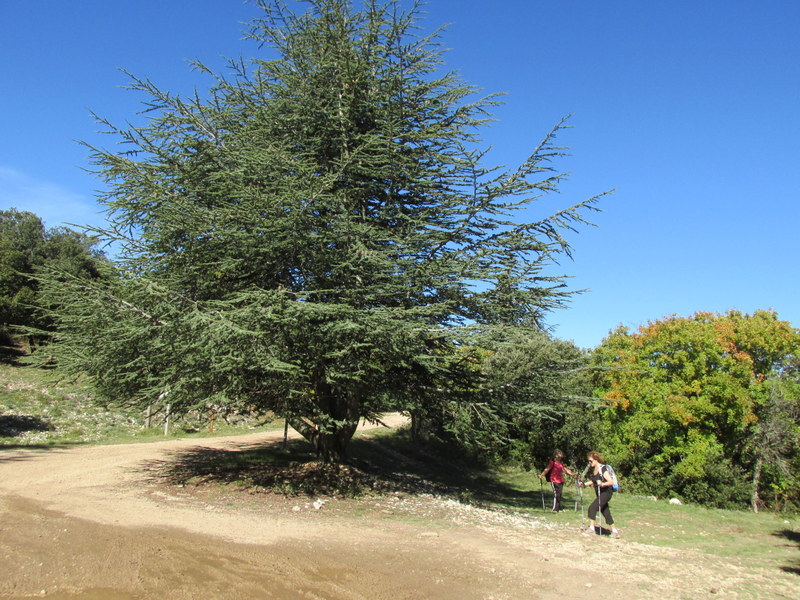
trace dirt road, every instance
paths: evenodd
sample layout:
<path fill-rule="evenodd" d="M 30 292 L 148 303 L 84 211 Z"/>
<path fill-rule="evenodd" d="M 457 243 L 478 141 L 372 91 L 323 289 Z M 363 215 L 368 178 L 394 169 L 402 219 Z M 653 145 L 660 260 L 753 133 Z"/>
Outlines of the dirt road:
<path fill-rule="evenodd" d="M 0 450 L 0 598 L 17 600 L 27 598 L 103 600 L 196 599 L 475 599 L 664 598 L 739 597 L 726 582 L 724 565 L 667 550 L 592 537 L 554 528 L 545 520 L 472 508 L 438 498 L 381 498 L 358 501 L 268 498 L 264 495 L 197 493 L 157 484 L 152 473 L 184 452 L 202 447 L 236 450 L 277 441 L 281 432 L 222 438 L 48 450 Z"/>

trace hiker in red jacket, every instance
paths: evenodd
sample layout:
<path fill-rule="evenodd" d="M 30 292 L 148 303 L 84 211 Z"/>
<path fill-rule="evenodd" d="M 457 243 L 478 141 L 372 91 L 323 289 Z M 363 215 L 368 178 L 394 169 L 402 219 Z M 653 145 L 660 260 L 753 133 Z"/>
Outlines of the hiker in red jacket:
<path fill-rule="evenodd" d="M 561 510 L 562 496 L 564 480 L 564 472 L 573 477 L 577 477 L 577 474 L 573 472 L 563 464 L 564 458 L 564 454 L 560 450 L 556 450 L 553 455 L 553 459 L 549 461 L 547 466 L 538 477 L 545 478 L 551 483 L 554 494 L 554 502 L 552 512 L 557 512 Z"/>

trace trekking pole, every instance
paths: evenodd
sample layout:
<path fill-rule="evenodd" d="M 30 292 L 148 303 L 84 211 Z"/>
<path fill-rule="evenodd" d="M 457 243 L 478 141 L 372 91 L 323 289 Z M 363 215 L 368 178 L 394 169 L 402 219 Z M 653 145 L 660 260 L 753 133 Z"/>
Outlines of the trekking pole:
<path fill-rule="evenodd" d="M 600 481 L 595 481 L 595 486 L 598 504 L 598 517 L 597 524 L 598 522 L 597 533 L 598 535 L 602 535 L 603 529 L 603 522 L 602 503 L 600 493 Z"/>
<path fill-rule="evenodd" d="M 584 531 L 586 530 L 586 526 L 584 504 L 584 497 L 583 490 L 585 486 L 585 480 L 587 479 L 590 466 L 588 463 L 586 467 L 583 471 L 576 479 L 579 490 L 581 509 L 581 530 Z"/>
<path fill-rule="evenodd" d="M 542 504 L 543 510 L 546 510 L 545 505 L 545 503 L 543 491 L 543 486 L 542 481 L 540 476 L 540 493 Z"/>
<path fill-rule="evenodd" d="M 579 488 L 578 483 L 578 479 L 579 478 L 575 477 L 575 482 L 576 490 L 574 502 L 574 511 L 577 511 L 579 498 L 578 497 L 579 490 L 577 489 Z"/>

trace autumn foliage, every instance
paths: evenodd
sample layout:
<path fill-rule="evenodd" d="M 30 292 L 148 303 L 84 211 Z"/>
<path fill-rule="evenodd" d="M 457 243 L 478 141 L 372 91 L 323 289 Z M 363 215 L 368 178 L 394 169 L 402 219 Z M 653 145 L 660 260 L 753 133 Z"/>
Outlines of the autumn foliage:
<path fill-rule="evenodd" d="M 799 400 L 796 372 L 792 368 L 800 349 L 800 332 L 771 311 L 757 311 L 751 315 L 732 310 L 723 315 L 701 312 L 689 317 L 672 316 L 645 324 L 632 334 L 624 326 L 611 333 L 594 352 L 596 394 L 602 402 L 600 445 L 628 476 L 631 488 L 661 495 L 674 494 L 689 500 L 722 506 L 740 505 L 751 500 L 755 509 L 766 500 L 777 504 L 797 495 L 798 483 L 789 464 L 798 458 L 795 443 L 799 428 L 795 415 Z M 779 453 L 773 442 L 768 452 L 758 441 L 768 430 L 781 429 L 780 443 L 786 446 Z M 781 407 L 776 414 L 776 404 L 780 398 Z"/>

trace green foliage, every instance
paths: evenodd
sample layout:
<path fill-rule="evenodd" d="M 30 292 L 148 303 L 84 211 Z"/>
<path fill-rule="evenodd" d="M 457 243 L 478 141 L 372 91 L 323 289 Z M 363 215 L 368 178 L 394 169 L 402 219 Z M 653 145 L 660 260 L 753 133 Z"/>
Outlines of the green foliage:
<path fill-rule="evenodd" d="M 746 448 L 748 455 L 754 458 L 753 477 L 754 487 L 752 501 L 753 506 L 756 511 L 762 501 L 759 496 L 763 489 L 766 504 L 777 508 L 800 507 L 800 451 L 800 379 L 796 368 L 797 356 L 793 356 L 791 361 L 783 369 L 768 380 L 769 396 L 761 410 L 758 422 L 752 428 L 752 433 Z"/>
<path fill-rule="evenodd" d="M 417 441 L 438 442 L 483 463 L 508 462 L 530 464 L 551 455 L 555 438 L 560 442 L 569 442 L 556 434 L 566 412 L 586 405 L 591 390 L 586 372 L 587 357 L 571 343 L 555 340 L 541 330 L 516 325 L 512 327 L 491 328 L 473 335 L 470 340 L 475 345 L 459 345 L 446 355 L 450 367 L 433 381 L 419 387 L 422 393 L 405 405 L 412 415 L 412 433 Z"/>
<path fill-rule="evenodd" d="M 75 276 L 93 278 L 100 277 L 99 270 L 104 258 L 94 247 L 97 240 L 87 235 L 65 228 L 54 228 L 46 230 L 40 218 L 32 213 L 13 209 L 0 211 L 0 335 L 8 344 L 11 340 L 11 328 L 47 330 L 51 328 L 51 322 L 42 314 L 38 291 L 39 287 L 36 275 L 44 268 L 52 269 Z"/>
<path fill-rule="evenodd" d="M 612 333 L 594 353 L 596 393 L 606 403 L 602 413 L 602 451 L 630 477 L 632 486 L 657 495 L 673 494 L 720 507 L 746 502 L 748 485 L 757 508 L 762 464 L 778 467 L 788 454 L 796 453 L 797 409 L 800 397 L 795 386 L 778 402 L 775 378 L 785 379 L 787 367 L 800 350 L 800 333 L 773 313 L 760 310 L 749 316 L 732 310 L 723 316 L 702 312 L 688 318 L 672 317 L 643 326 L 632 335 L 623 327 Z"/>
<path fill-rule="evenodd" d="M 585 450 L 581 445 L 581 436 L 574 437 L 562 429 L 567 424 L 567 414 L 584 412 L 592 405 L 590 380 L 587 373 L 588 357 L 572 343 L 553 339 L 541 332 L 532 332 L 517 328 L 513 333 L 507 334 L 485 362 L 484 372 L 495 403 L 502 406 L 509 426 L 507 436 L 513 441 L 511 455 L 524 462 L 529 461 L 538 466 L 545 464 L 557 447 L 571 460 L 581 460 Z"/>
<path fill-rule="evenodd" d="M 499 424 L 490 411 L 476 412 L 474 372 L 464 366 L 458 349 L 471 344 L 471 327 L 489 328 L 514 323 L 541 328 L 543 316 L 570 296 L 560 277 L 543 273 L 557 255 L 570 250 L 562 234 L 580 225 L 596 199 L 590 199 L 541 220 L 526 220 L 523 209 L 557 188 L 562 177 L 550 165 L 563 151 L 555 143 L 560 123 L 518 168 L 506 171 L 485 166 L 476 133 L 487 122 L 496 97 L 474 98 L 476 89 L 449 73 L 439 74 L 442 58 L 437 36 L 416 37 L 418 6 L 405 14 L 397 2 L 367 2 L 361 12 L 343 0 L 310 0 L 306 14 L 295 14 L 281 0 L 260 3 L 265 13 L 250 25 L 250 38 L 272 49 L 275 58 L 230 62 L 230 75 L 216 75 L 196 64 L 216 80 L 206 97 L 180 98 L 155 88 L 148 80 L 132 78 L 132 88 L 147 95 L 151 119 L 145 126 L 122 130 L 102 121 L 128 148 L 121 154 L 93 147 L 94 160 L 108 190 L 101 199 L 110 209 L 111 227 L 106 234 L 121 244 L 120 280 L 98 284 L 77 279 L 50 285 L 49 298 L 59 306 L 60 358 L 68 368 L 91 374 L 103 395 L 144 403 L 168 403 L 178 412 L 207 403 L 278 412 L 314 444 L 324 461 L 340 460 L 359 419 L 389 406 L 444 413 L 453 432 L 482 423 Z"/>
<path fill-rule="evenodd" d="M 743 468 L 737 465 L 732 460 L 713 454 L 702 457 L 708 459 L 691 475 L 685 475 L 679 472 L 674 473 L 670 480 L 675 489 L 669 496 L 678 495 L 686 501 L 710 507 L 729 509 L 740 509 L 746 505 L 750 499 L 751 490 L 749 478 Z"/>

